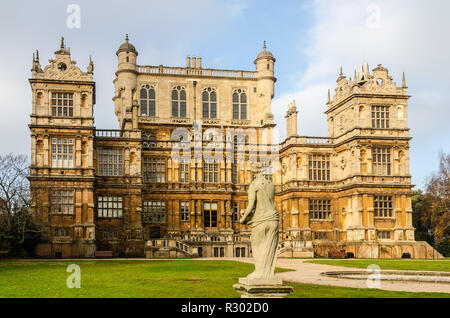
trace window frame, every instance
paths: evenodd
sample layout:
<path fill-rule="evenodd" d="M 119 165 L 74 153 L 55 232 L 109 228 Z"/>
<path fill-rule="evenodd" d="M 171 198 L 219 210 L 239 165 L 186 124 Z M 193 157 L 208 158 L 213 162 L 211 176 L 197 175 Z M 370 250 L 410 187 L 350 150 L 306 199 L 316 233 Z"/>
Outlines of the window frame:
<path fill-rule="evenodd" d="M 206 161 L 206 159 L 203 163 L 203 182 L 206 183 L 219 183 L 220 181 L 220 170 L 219 163 L 214 161 Z"/>
<path fill-rule="evenodd" d="M 379 176 L 392 176 L 392 147 L 388 146 L 378 146 L 372 148 L 372 174 Z"/>
<path fill-rule="evenodd" d="M 202 92 L 202 118 L 205 119 L 217 119 L 218 111 L 218 100 L 217 91 L 215 87 L 205 87 Z M 212 100 L 212 97 L 214 93 L 214 100 Z M 211 115 L 214 113 L 214 116 Z M 205 99 L 205 95 L 206 93 L 206 97 Z"/>
<path fill-rule="evenodd" d="M 123 217 L 124 201 L 122 196 L 104 195 L 98 195 L 96 200 L 97 204 L 97 218 L 102 219 L 119 219 Z M 106 204 L 106 206 L 103 205 Z"/>
<path fill-rule="evenodd" d="M 377 229 L 376 234 L 377 241 L 386 240 L 392 240 L 393 238 L 393 234 L 391 230 L 378 230 Z"/>
<path fill-rule="evenodd" d="M 75 191 L 72 189 L 51 189 L 50 196 L 51 214 L 66 215 L 74 215 L 75 211 Z M 71 202 L 64 202 L 66 198 Z"/>
<path fill-rule="evenodd" d="M 164 200 L 154 200 L 150 199 L 148 200 L 143 200 L 142 205 L 142 224 L 167 224 L 167 202 Z"/>
<path fill-rule="evenodd" d="M 202 204 L 203 212 L 203 223 L 204 227 L 208 229 L 217 228 L 219 219 L 218 221 L 219 214 L 218 209 L 219 211 L 219 205 L 218 201 L 203 201 L 203 206 Z M 212 207 L 214 203 L 216 207 L 214 210 Z M 207 208 L 207 205 L 209 205 L 209 208 Z M 208 223 L 206 222 L 208 219 Z"/>
<path fill-rule="evenodd" d="M 180 179 L 179 179 L 181 183 L 189 183 L 190 181 L 190 165 L 183 160 L 181 160 L 179 164 L 179 171 Z"/>
<path fill-rule="evenodd" d="M 309 206 L 309 220 L 314 221 L 332 221 L 332 210 L 331 199 L 325 199 L 309 199 L 308 208 Z"/>
<path fill-rule="evenodd" d="M 148 84 L 144 84 L 146 85 L 142 85 L 140 90 L 139 91 L 140 116 L 147 117 L 156 117 L 156 89 L 154 85 Z M 145 98 L 142 95 L 143 90 L 146 93 Z M 153 98 L 150 97 L 150 92 L 153 91 Z M 145 114 L 143 114 L 144 105 L 145 103 Z M 150 104 L 153 104 L 153 109 L 151 108 Z M 150 111 L 153 110 L 153 112 Z"/>
<path fill-rule="evenodd" d="M 375 129 L 389 129 L 390 127 L 390 106 L 384 105 L 371 105 L 371 121 L 372 125 L 371 127 Z"/>
<path fill-rule="evenodd" d="M 74 118 L 74 100 L 75 92 L 71 91 L 51 91 L 50 94 L 51 116 L 61 118 Z M 63 96 L 66 94 L 71 96 L 71 98 Z M 64 105 L 64 101 L 67 101 L 67 105 Z M 59 114 L 59 110 L 61 110 L 61 115 Z M 60 99 L 59 95 L 63 95 Z M 61 105 L 59 105 L 59 101 L 61 101 Z M 64 115 L 64 111 L 66 111 L 66 115 Z M 56 99 L 54 96 L 56 93 Z M 56 101 L 54 105 L 54 100 Z"/>
<path fill-rule="evenodd" d="M 170 92 L 172 106 L 171 109 L 171 117 L 176 118 L 187 118 L 187 93 L 186 86 L 184 85 L 174 85 L 173 87 L 172 85 L 171 94 Z M 174 98 L 174 92 L 176 92 L 176 98 Z M 181 95 L 183 92 L 184 96 L 184 100 Z M 182 111 L 184 111 L 184 116 L 182 116 Z M 176 108 L 176 113 L 175 111 Z"/>
<path fill-rule="evenodd" d="M 242 88 L 237 88 L 232 91 L 232 119 L 235 120 L 247 120 L 248 118 L 248 97 L 247 90 Z M 234 99 L 236 95 L 237 99 Z M 245 100 L 243 102 L 243 96 Z"/>
<path fill-rule="evenodd" d="M 239 202 L 233 201 L 232 202 L 232 207 L 231 205 L 232 215 L 232 222 L 234 223 L 239 222 L 240 217 L 239 216 Z"/>
<path fill-rule="evenodd" d="M 329 154 L 322 154 L 314 153 L 308 155 L 308 181 L 331 181 L 331 163 L 330 165 L 331 157 Z"/>
<path fill-rule="evenodd" d="M 51 136 L 51 167 L 54 168 L 65 169 L 69 169 L 74 168 L 74 163 L 75 151 L 74 153 L 75 138 L 71 137 L 63 136 Z M 64 146 L 68 147 L 67 148 L 67 154 L 64 153 Z M 59 142 L 67 139 L 67 142 Z M 60 156 L 62 157 L 61 162 L 61 166 L 60 163 Z M 67 159 L 64 159 L 64 156 L 67 156 Z M 63 151 L 59 152 L 60 148 Z"/>
<path fill-rule="evenodd" d="M 393 219 L 394 217 L 394 197 L 390 195 L 374 195 L 373 198 L 374 218 L 383 219 L 381 218 L 386 218 Z"/>
<path fill-rule="evenodd" d="M 188 201 L 180 201 L 180 221 L 183 222 L 189 222 L 190 220 L 190 202 Z"/>
<path fill-rule="evenodd" d="M 97 147 L 97 173 L 99 176 L 112 177 L 119 177 L 124 175 L 124 161 L 123 148 L 119 147 Z"/>
<path fill-rule="evenodd" d="M 149 156 L 144 156 L 142 160 L 142 171 L 143 181 L 146 183 L 165 183 L 167 179 L 167 162 L 166 157 Z M 148 170 L 149 166 L 152 169 Z"/>

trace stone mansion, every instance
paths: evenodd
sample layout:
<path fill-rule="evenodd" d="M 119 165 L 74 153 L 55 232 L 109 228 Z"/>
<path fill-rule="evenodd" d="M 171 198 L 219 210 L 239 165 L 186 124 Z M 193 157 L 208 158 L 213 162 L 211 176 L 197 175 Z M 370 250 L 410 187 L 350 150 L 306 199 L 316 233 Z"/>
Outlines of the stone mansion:
<path fill-rule="evenodd" d="M 239 223 L 240 212 L 247 204 L 247 188 L 251 181 L 250 165 L 256 161 L 263 163 L 265 176 L 272 179 L 276 187 L 276 206 L 280 216 L 280 237 L 279 256 L 327 256 L 328 252 L 343 251 L 359 258 L 398 258 L 408 253 L 415 258 L 435 258 L 440 256 L 426 242 L 415 242 L 410 195 L 412 186 L 409 168 L 409 131 L 407 121 L 408 97 L 405 77 L 399 86 L 381 64 L 370 72 L 366 63 L 352 79 L 340 73 L 333 97 L 329 92 L 325 111 L 328 128 L 328 137 L 311 137 L 298 135 L 296 102 L 288 104 L 286 115 L 287 138 L 280 143 L 273 143 L 275 123 L 271 108 L 275 82 L 275 57 L 264 47 L 254 60 L 255 70 L 228 70 L 203 68 L 201 57 L 187 57 L 185 66 L 138 65 L 138 51 L 127 38 L 116 52 L 118 64 L 114 82 L 114 111 L 118 120 L 118 129 L 105 130 L 94 127 L 94 106 L 96 102 L 93 61 L 84 72 L 77 66 L 63 40 L 47 66 L 41 67 L 38 53 L 34 54 L 30 82 L 32 91 L 30 180 L 33 211 L 44 227 L 43 237 L 35 252 L 40 257 L 93 257 L 100 252 L 110 252 L 115 257 L 251 257 L 250 228 Z"/>

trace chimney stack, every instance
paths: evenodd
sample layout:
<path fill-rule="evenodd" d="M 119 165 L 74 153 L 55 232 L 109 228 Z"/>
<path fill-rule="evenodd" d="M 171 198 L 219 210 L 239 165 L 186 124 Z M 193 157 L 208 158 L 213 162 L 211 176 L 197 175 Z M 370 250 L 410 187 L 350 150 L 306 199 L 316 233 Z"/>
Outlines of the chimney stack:
<path fill-rule="evenodd" d="M 186 58 L 186 68 L 190 68 L 191 66 L 191 57 L 188 55 Z"/>
<path fill-rule="evenodd" d="M 286 138 L 288 138 L 294 136 L 298 136 L 297 118 L 297 114 L 298 112 L 295 104 L 295 100 L 292 101 L 292 102 L 288 104 L 288 109 L 285 117 L 286 119 L 286 123 L 287 133 Z"/>

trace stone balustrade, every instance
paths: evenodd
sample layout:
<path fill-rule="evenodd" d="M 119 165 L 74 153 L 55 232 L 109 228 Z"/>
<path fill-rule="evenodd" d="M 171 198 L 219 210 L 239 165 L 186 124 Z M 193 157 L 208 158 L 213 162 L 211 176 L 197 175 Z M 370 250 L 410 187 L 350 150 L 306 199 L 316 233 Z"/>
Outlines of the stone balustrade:
<path fill-rule="evenodd" d="M 247 79 L 255 79 L 255 71 L 244 71 L 226 70 L 214 69 L 192 68 L 175 67 L 161 66 L 139 66 L 138 64 L 137 69 L 138 73 L 143 74 L 160 75 L 183 76 L 191 76 L 214 77 L 224 78 Z"/>

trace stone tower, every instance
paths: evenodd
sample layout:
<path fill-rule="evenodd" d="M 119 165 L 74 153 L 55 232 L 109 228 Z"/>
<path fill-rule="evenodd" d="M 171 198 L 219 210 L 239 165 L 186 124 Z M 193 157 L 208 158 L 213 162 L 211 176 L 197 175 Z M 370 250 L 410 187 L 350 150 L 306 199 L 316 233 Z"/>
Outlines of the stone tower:
<path fill-rule="evenodd" d="M 128 34 L 127 34 L 124 43 L 119 48 L 116 53 L 118 60 L 118 69 L 116 73 L 116 78 L 114 81 L 116 91 L 113 100 L 115 103 L 115 112 L 118 118 L 121 129 L 126 130 L 137 129 L 138 106 L 136 93 L 137 77 L 137 67 L 136 65 L 138 53 L 134 45 L 129 42 Z"/>
<path fill-rule="evenodd" d="M 347 241 L 375 240 L 378 227 L 382 226 L 393 231 L 393 240 L 414 240 L 414 229 L 412 225 L 412 213 L 410 193 L 411 186 L 411 178 L 409 170 L 409 132 L 407 121 L 408 94 L 404 78 L 401 86 L 397 86 L 387 69 L 380 64 L 370 74 L 367 63 L 359 66 L 359 71 L 353 80 L 348 80 L 340 71 L 334 96 L 327 104 L 328 134 L 336 144 L 345 142 L 346 146 L 337 147 L 333 159 L 337 167 L 332 178 L 372 183 L 374 195 L 372 197 L 365 188 L 355 189 L 349 198 L 347 206 L 342 209 L 343 218 L 342 223 L 347 233 Z M 387 206 L 395 208 L 383 214 L 376 212 Z M 395 185 L 395 192 L 389 188 Z"/>
<path fill-rule="evenodd" d="M 55 58 L 42 70 L 39 60 L 38 51 L 33 57 L 32 75 L 29 80 L 32 91 L 32 106 L 30 130 L 31 134 L 31 150 L 30 183 L 33 199 L 32 208 L 45 226 L 44 240 L 37 248 L 37 255 L 48 257 L 89 257 L 95 252 L 94 197 L 94 168 L 93 159 L 94 137 L 94 126 L 93 107 L 95 103 L 95 84 L 92 79 L 94 66 L 91 59 L 86 72 L 82 71 L 71 58 L 70 51 L 66 48 L 62 37 L 59 50 L 55 51 Z"/>

